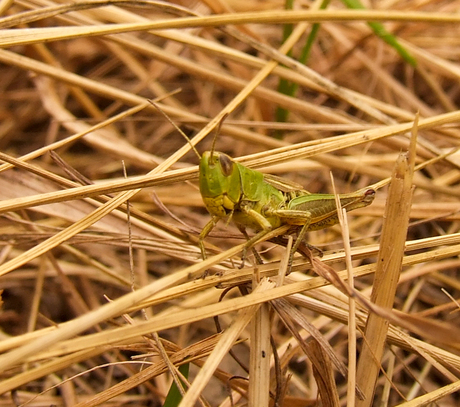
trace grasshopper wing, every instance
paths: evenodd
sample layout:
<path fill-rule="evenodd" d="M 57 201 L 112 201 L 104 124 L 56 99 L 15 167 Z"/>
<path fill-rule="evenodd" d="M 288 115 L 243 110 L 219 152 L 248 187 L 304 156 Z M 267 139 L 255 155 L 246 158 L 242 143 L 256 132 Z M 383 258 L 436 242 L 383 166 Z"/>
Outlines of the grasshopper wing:
<path fill-rule="evenodd" d="M 294 192 L 294 193 L 303 195 L 304 194 L 310 194 L 310 192 L 306 191 L 302 185 L 296 183 L 281 177 L 275 176 L 271 174 L 264 174 L 264 179 L 267 183 L 271 185 L 277 189 L 285 193 L 290 193 Z"/>

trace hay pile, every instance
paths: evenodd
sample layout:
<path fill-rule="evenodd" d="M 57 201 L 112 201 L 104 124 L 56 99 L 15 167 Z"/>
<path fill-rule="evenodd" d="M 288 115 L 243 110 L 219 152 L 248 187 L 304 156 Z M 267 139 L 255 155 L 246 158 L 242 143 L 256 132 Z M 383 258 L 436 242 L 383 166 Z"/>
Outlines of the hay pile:
<path fill-rule="evenodd" d="M 380 9 L 349 9 L 339 0 L 320 10 L 320 2 L 295 2 L 293 12 L 277 1 L 180 2 L 122 1 L 55 2 L 34 0 L 1 3 L 0 36 L 0 161 L 0 232 L 2 237 L 0 275 L 3 303 L 0 315 L 0 405 L 115 406 L 175 406 L 181 398 L 164 400 L 174 381 L 183 383 L 181 407 L 199 405 L 304 406 L 380 406 L 459 405 L 460 365 L 459 298 L 459 188 L 460 54 L 460 1 L 398 1 L 375 2 Z M 286 275 L 287 248 L 268 241 L 255 245 L 264 265 L 249 251 L 240 269 L 244 240 L 236 227 L 222 220 L 205 241 L 208 260 L 202 261 L 197 236 L 210 219 L 197 188 L 198 157 L 163 112 L 192 139 L 199 152 L 210 150 L 220 122 L 215 147 L 247 166 L 294 181 L 312 193 L 332 193 L 331 171 L 338 194 L 372 187 L 378 191 L 373 204 L 349 213 L 347 224 L 308 233 L 308 242 L 323 251 L 323 258 L 295 255 L 292 274 Z M 161 112 L 146 100 L 156 100 Z"/>

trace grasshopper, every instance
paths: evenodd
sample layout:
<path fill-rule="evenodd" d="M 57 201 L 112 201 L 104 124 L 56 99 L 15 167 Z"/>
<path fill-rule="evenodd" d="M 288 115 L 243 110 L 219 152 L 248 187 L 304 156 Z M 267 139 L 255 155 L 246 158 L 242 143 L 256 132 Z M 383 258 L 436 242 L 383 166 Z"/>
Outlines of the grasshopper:
<path fill-rule="evenodd" d="M 311 194 L 300 185 L 272 175 L 267 175 L 238 163 L 226 154 L 215 151 L 214 146 L 224 117 L 220 123 L 213 141 L 211 151 L 204 152 L 201 157 L 186 135 L 152 100 L 152 105 L 157 108 L 188 142 L 199 158 L 199 186 L 203 201 L 212 218 L 205 226 L 199 236 L 199 245 L 203 259 L 207 258 L 204 244 L 204 240 L 220 220 L 225 218 L 232 219 L 247 240 L 242 256 L 244 260 L 247 249 L 252 247 L 258 240 L 280 226 L 288 226 L 287 234 L 297 234 L 297 239 L 291 250 L 288 265 L 290 269 L 294 253 L 300 249 L 306 232 L 325 228 L 338 223 L 338 219 L 335 196 L 331 194 Z M 341 206 L 348 211 L 370 205 L 374 200 L 375 192 L 371 187 L 351 193 L 339 195 Z M 246 226 L 259 232 L 251 239 L 246 232 Z M 285 241 L 282 236 L 270 240 L 283 245 Z M 260 257 L 255 253 L 257 261 L 261 261 Z"/>
<path fill-rule="evenodd" d="M 235 161 L 227 155 L 213 149 L 202 154 L 199 167 L 199 179 L 200 191 L 206 208 L 213 217 L 204 228 L 200 234 L 199 243 L 203 258 L 207 258 L 203 242 L 219 220 L 227 217 L 232 219 L 238 227 L 247 238 L 246 226 L 259 232 L 254 238 L 248 239 L 245 249 L 249 248 L 253 243 L 277 227 L 284 225 L 289 225 L 288 234 L 297 233 L 297 239 L 290 253 L 289 268 L 292 263 L 293 254 L 298 250 L 307 231 L 323 229 L 339 222 L 334 194 L 312 194 L 305 190 L 301 186 L 271 175 L 265 175 L 258 171 L 250 169 Z M 375 190 L 368 188 L 352 193 L 339 195 L 341 206 L 348 211 L 367 206 L 371 204 L 375 196 Z M 281 243 L 282 239 L 275 240 L 275 242 Z"/>

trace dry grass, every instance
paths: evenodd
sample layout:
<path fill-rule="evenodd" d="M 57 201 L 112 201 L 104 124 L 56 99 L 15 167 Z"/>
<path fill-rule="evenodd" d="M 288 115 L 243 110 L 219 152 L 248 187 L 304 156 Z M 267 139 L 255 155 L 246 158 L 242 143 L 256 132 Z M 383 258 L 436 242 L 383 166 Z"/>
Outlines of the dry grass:
<path fill-rule="evenodd" d="M 380 10 L 349 11 L 337 0 L 318 12 L 319 3 L 296 2 L 297 12 L 284 12 L 282 2 L 257 0 L 167 3 L 124 1 L 59 2 L 1 1 L 0 60 L 1 65 L 0 134 L 0 232 L 2 237 L 0 276 L 3 304 L 0 316 L 0 405 L 161 406 L 173 380 L 180 381 L 179 366 L 191 362 L 190 383 L 184 387 L 181 407 L 197 405 L 360 406 L 457 406 L 460 402 L 459 262 L 460 161 L 458 152 L 460 111 L 460 1 L 375 1 Z M 374 204 L 349 214 L 343 242 L 340 226 L 308 233 L 309 242 L 325 251 L 322 259 L 295 257 L 292 274 L 286 276 L 286 249 L 266 242 L 257 246 L 265 264 L 254 267 L 251 255 L 239 269 L 243 241 L 234 225 L 221 224 L 206 241 L 209 258 L 202 262 L 197 244 L 199 232 L 209 219 L 197 188 L 197 159 L 181 135 L 146 99 L 158 98 L 161 109 L 190 135 L 200 152 L 210 149 L 215 128 L 228 113 L 215 146 L 248 166 L 293 180 L 313 192 L 332 192 L 330 170 L 339 194 L 373 185 L 378 191 Z M 372 32 L 364 20 L 382 21 L 418 62 L 414 68 Z M 292 46 L 297 57 L 314 22 L 322 22 L 306 67 L 285 55 Z M 276 91 L 280 77 L 300 85 L 294 98 Z M 286 123 L 275 123 L 275 109 L 280 106 L 291 112 Z M 294 23 L 291 37 L 282 45 L 282 23 Z M 249 374 L 232 359 L 230 349 L 249 368 Z M 399 155 L 409 150 L 411 134 L 418 137 L 408 157 Z M 224 331 L 217 336 L 216 315 Z"/>

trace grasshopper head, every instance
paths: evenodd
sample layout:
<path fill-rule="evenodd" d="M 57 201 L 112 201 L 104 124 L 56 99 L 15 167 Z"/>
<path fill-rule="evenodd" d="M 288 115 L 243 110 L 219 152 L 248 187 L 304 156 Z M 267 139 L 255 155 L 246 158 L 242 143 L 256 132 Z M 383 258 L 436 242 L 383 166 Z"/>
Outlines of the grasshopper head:
<path fill-rule="evenodd" d="M 215 216 L 224 217 L 231 212 L 240 200 L 241 192 L 241 185 L 240 174 L 238 166 L 229 156 L 223 153 L 213 151 L 213 152 L 208 151 L 203 153 L 200 161 L 199 170 L 199 179 L 200 191 L 204 202 L 209 212 Z"/>

